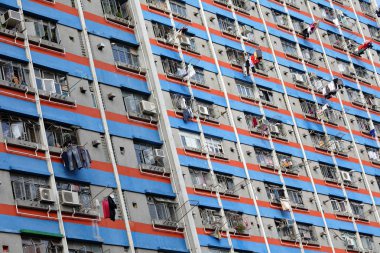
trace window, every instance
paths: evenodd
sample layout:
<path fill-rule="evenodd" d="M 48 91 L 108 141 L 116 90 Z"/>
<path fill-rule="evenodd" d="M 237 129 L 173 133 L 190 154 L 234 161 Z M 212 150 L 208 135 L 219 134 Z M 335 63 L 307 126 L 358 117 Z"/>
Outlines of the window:
<path fill-rule="evenodd" d="M 298 58 L 298 54 L 297 50 L 296 43 L 286 40 L 281 39 L 283 40 L 281 40 L 282 46 L 283 48 L 285 53 Z"/>
<path fill-rule="evenodd" d="M 245 10 L 247 9 L 247 5 L 245 0 L 232 0 L 232 2 L 234 6 L 235 7 L 239 9 Z"/>
<path fill-rule="evenodd" d="M 332 208 L 335 213 L 344 214 L 348 214 L 348 211 L 346 201 L 342 199 L 332 199 L 330 200 L 332 207 Z"/>
<path fill-rule="evenodd" d="M 378 98 L 371 94 L 365 93 L 363 91 L 363 96 L 366 103 L 369 107 L 369 109 L 375 110 L 379 110 L 380 108 L 378 104 Z"/>
<path fill-rule="evenodd" d="M 176 212 L 177 206 L 176 202 L 170 199 L 159 198 L 155 197 L 147 197 L 148 207 L 150 215 L 152 219 L 153 220 L 170 221 L 177 222 Z"/>
<path fill-rule="evenodd" d="M 11 175 L 11 179 L 13 191 L 14 198 L 17 200 L 32 201 L 38 201 L 40 200 L 39 193 L 39 189 L 40 187 L 45 188 L 50 188 L 49 186 L 48 179 L 28 176 L 15 175 Z"/>
<path fill-rule="evenodd" d="M 368 81 L 370 79 L 370 75 L 367 70 L 366 68 L 356 65 L 354 65 L 355 70 L 356 74 L 359 78 L 364 79 L 366 81 Z"/>
<path fill-rule="evenodd" d="M 152 22 L 153 30 L 155 37 L 158 38 L 162 39 L 167 43 L 169 43 L 174 44 L 173 31 L 173 29 L 169 26 L 160 23 L 154 22 Z M 165 2 L 164 3 L 165 5 Z"/>
<path fill-rule="evenodd" d="M 365 118 L 363 118 L 356 116 L 356 120 L 360 131 L 364 132 L 369 133 L 371 129 L 369 122 L 369 120 Z"/>
<path fill-rule="evenodd" d="M 331 22 L 335 19 L 335 14 L 333 9 L 325 6 L 320 5 L 319 7 L 321 11 L 322 15 L 323 18 L 326 19 Z"/>
<path fill-rule="evenodd" d="M 218 16 L 218 21 L 220 29 L 222 32 L 230 34 L 234 36 L 237 36 L 237 33 L 235 25 L 233 20 L 225 17 Z"/>
<path fill-rule="evenodd" d="M 27 30 L 28 34 L 28 36 L 35 37 L 36 37 L 43 40 L 55 43 L 60 43 L 60 37 L 59 39 L 58 29 L 56 24 L 48 21 L 42 20 L 37 20 L 27 17 L 26 16 L 25 26 Z"/>
<path fill-rule="evenodd" d="M 112 16 L 123 19 L 128 20 L 132 19 L 131 18 L 131 14 L 130 16 L 128 5 L 128 1 L 124 0 L 101 0 L 103 11 L 109 19 L 111 15 Z"/>
<path fill-rule="evenodd" d="M 292 159 L 292 157 L 288 155 L 279 153 L 277 153 L 278 160 L 281 167 L 282 168 L 286 169 L 290 168 L 294 165 Z"/>
<path fill-rule="evenodd" d="M 302 32 L 304 29 L 305 25 L 303 21 L 299 19 L 297 19 L 293 17 L 291 17 L 292 22 L 294 30 L 299 33 L 303 33 Z"/>
<path fill-rule="evenodd" d="M 239 66 L 243 66 L 244 64 L 244 57 L 243 52 L 229 47 L 226 47 L 226 51 L 228 59 L 230 63 L 230 64 Z"/>
<path fill-rule="evenodd" d="M 273 16 L 274 20 L 277 25 L 287 27 L 285 28 L 290 28 L 287 15 L 283 13 L 275 11 L 273 11 Z"/>
<path fill-rule="evenodd" d="M 289 198 L 290 202 L 294 205 L 298 206 L 302 206 L 304 205 L 302 196 L 302 192 L 303 191 L 294 189 L 288 188 L 287 187 L 287 191 Z"/>
<path fill-rule="evenodd" d="M 36 78 L 37 88 L 40 90 L 50 94 L 51 93 L 65 96 L 69 96 L 69 92 L 70 92 L 66 78 L 66 76 L 62 74 L 56 73 L 46 70 L 38 68 L 35 67 L 34 70 Z"/>
<path fill-rule="evenodd" d="M 234 194 L 234 190 L 235 186 L 233 180 L 234 179 L 230 176 L 220 174 L 216 174 L 216 178 L 219 185 L 219 191 L 225 193 Z"/>
<path fill-rule="evenodd" d="M 368 15 L 373 16 L 373 14 L 372 14 L 374 11 L 370 3 L 363 1 L 359 1 L 360 6 L 362 11 L 366 14 L 370 14 Z"/>
<path fill-rule="evenodd" d="M 299 233 L 301 237 L 302 241 L 317 241 L 317 240 L 314 234 L 314 230 L 312 225 L 301 223 L 298 222 L 297 224 Z"/>
<path fill-rule="evenodd" d="M 135 143 L 134 146 L 135 151 L 138 163 L 141 164 L 152 165 L 159 166 L 163 166 L 163 159 L 161 159 L 155 155 L 156 150 L 161 150 L 156 147 L 152 145 L 145 143 Z"/>
<path fill-rule="evenodd" d="M 343 49 L 343 44 L 344 40 L 342 36 L 335 33 L 328 33 L 328 37 L 331 45 L 335 46 L 333 47 L 339 47 L 337 48 Z"/>
<path fill-rule="evenodd" d="M 161 10 L 167 11 L 167 7 L 166 2 L 165 0 L 147 0 L 147 4 L 150 6 L 154 7 Z"/>
<path fill-rule="evenodd" d="M 317 118 L 317 107 L 315 103 L 310 101 L 305 100 L 301 100 L 301 109 L 304 114 L 309 117 L 316 118 Z"/>
<path fill-rule="evenodd" d="M 183 78 L 186 74 L 185 71 L 184 66 L 182 66 L 181 62 L 169 58 L 163 57 L 162 58 L 162 63 L 165 74 L 172 77 L 183 79 Z"/>
<path fill-rule="evenodd" d="M 354 89 L 348 88 L 347 91 L 348 96 L 350 101 L 354 104 L 361 105 L 365 104 L 364 103 L 363 99 L 362 99 L 360 91 Z"/>
<path fill-rule="evenodd" d="M 259 164 L 261 166 L 272 168 L 274 168 L 274 163 L 272 155 L 272 153 L 270 150 L 260 149 L 255 149 L 256 157 Z"/>
<path fill-rule="evenodd" d="M 255 36 L 254 28 L 250 26 L 245 24 L 241 24 L 239 23 L 240 28 L 243 39 L 247 40 L 251 42 L 255 42 L 255 39 L 254 34 Z"/>
<path fill-rule="evenodd" d="M 315 147 L 320 149 L 327 150 L 328 148 L 328 144 L 326 140 L 326 136 L 322 133 L 314 132 L 314 133 L 310 135 L 312 141 Z"/>
<path fill-rule="evenodd" d="M 18 140 L 31 142 L 35 143 L 39 142 L 39 127 L 37 122 L 29 119 L 12 116 L 6 115 L 1 115 L 1 119 L 2 131 L 3 137 L 7 139 L 14 139 Z"/>
<path fill-rule="evenodd" d="M 315 63 L 316 60 L 314 54 L 314 50 L 311 50 L 313 49 L 307 47 L 301 46 L 301 49 L 302 55 L 305 61 Z"/>
<path fill-rule="evenodd" d="M 197 151 L 202 151 L 202 148 L 199 135 L 197 134 L 190 133 L 186 132 L 181 132 L 180 135 L 182 144 L 185 149 L 189 149 Z"/>
<path fill-rule="evenodd" d="M 142 94 L 134 93 L 128 91 L 124 91 L 123 93 L 123 97 L 125 108 L 128 113 L 129 116 L 138 116 L 142 117 L 144 116 L 144 112 L 142 107 L 141 104 L 142 101 L 148 101 L 148 96 Z"/>
<path fill-rule="evenodd" d="M 92 245 L 88 243 L 84 244 L 85 243 L 74 243 L 71 246 L 69 241 L 69 253 L 104 253 L 104 252 L 101 245 Z"/>
<path fill-rule="evenodd" d="M 362 203 L 351 201 L 350 202 L 351 208 L 354 215 L 359 218 L 365 218 L 364 209 L 364 204 Z"/>
<path fill-rule="evenodd" d="M 0 59 L 0 80 L 6 81 L 12 83 L 19 85 L 20 84 L 24 85 L 28 85 L 30 84 L 29 77 L 29 71 L 27 65 L 11 61 L 8 61 Z"/>
<path fill-rule="evenodd" d="M 255 97 L 255 90 L 253 85 L 249 83 L 245 83 L 241 81 L 236 80 L 237 86 L 238 91 L 240 96 L 246 98 L 254 99 Z"/>
<path fill-rule="evenodd" d="M 285 197 L 284 195 L 284 191 L 281 187 L 277 185 L 272 185 L 268 184 L 265 186 L 268 198 L 269 199 L 271 203 L 279 204 L 281 200 L 281 199 Z"/>
<path fill-rule="evenodd" d="M 294 227 L 294 222 L 291 220 L 276 220 L 275 222 L 277 230 L 278 233 L 280 238 L 286 240 L 295 240 L 296 238 Z"/>
<path fill-rule="evenodd" d="M 60 191 L 69 191 L 78 193 L 80 207 L 77 207 L 78 211 L 77 209 L 76 211 L 88 213 L 88 211 L 96 209 L 95 205 L 92 200 L 90 186 L 88 185 L 82 185 L 70 182 L 57 182 L 57 190 Z"/>
<path fill-rule="evenodd" d="M 171 0 L 170 3 L 171 9 L 173 13 L 173 15 L 178 16 L 183 18 L 187 18 L 186 5 L 181 3 L 177 1 Z"/>
<path fill-rule="evenodd" d="M 193 185 L 197 187 L 203 187 L 213 186 L 213 181 L 210 172 L 206 171 L 199 170 L 193 169 L 189 169 L 189 170 Z"/>
<path fill-rule="evenodd" d="M 271 91 L 260 88 L 258 88 L 259 92 L 259 96 L 260 100 L 264 103 L 266 103 L 274 105 L 274 103 L 273 92 Z"/>
<path fill-rule="evenodd" d="M 293 82 L 297 84 L 302 86 L 306 86 L 307 88 L 306 80 L 307 80 L 304 72 L 300 71 L 296 69 L 290 68 L 290 71 L 292 75 Z M 303 50 L 302 50 L 303 52 L 305 51 Z"/>
<path fill-rule="evenodd" d="M 336 168 L 332 166 L 325 164 L 319 164 L 320 169 L 323 176 L 326 181 L 329 181 L 338 182 L 338 177 Z"/>
<path fill-rule="evenodd" d="M 133 65 L 131 66 L 139 67 L 140 66 L 137 54 L 132 52 L 134 50 L 130 47 L 119 43 L 112 43 L 112 50 L 114 58 L 115 61 L 118 62 L 128 65 Z"/>
<path fill-rule="evenodd" d="M 63 253 L 63 248 L 59 240 L 46 239 L 34 238 L 29 238 L 23 237 L 22 239 L 22 243 L 23 253 Z"/>
<path fill-rule="evenodd" d="M 210 154 L 222 154 L 224 153 L 223 150 L 222 140 L 221 139 L 217 139 L 209 137 L 206 137 L 205 140 L 205 144 L 207 149 Z"/>
<path fill-rule="evenodd" d="M 45 123 L 45 130 L 47 138 L 48 144 L 51 147 L 56 147 L 61 148 L 66 146 L 70 143 L 76 145 L 78 144 L 78 141 L 77 137 L 76 132 L 75 130 L 69 127 L 60 126 L 52 123 Z"/>
<path fill-rule="evenodd" d="M 199 208 L 200 215 L 202 220 L 202 223 L 206 229 L 207 228 L 213 229 L 221 226 L 222 225 L 222 218 L 218 211 L 213 209 Z"/>
<path fill-rule="evenodd" d="M 361 234 L 360 236 L 363 248 L 365 249 L 363 250 L 375 250 L 375 247 L 373 237 L 370 235 L 365 235 Z"/>
<path fill-rule="evenodd" d="M 369 32 L 371 36 L 372 37 L 376 40 L 380 40 L 380 33 L 378 28 L 368 25 L 367 24 Z"/>
<path fill-rule="evenodd" d="M 237 233 L 244 233 L 246 229 L 246 227 L 245 223 L 241 214 L 234 212 L 226 211 L 225 214 L 226 218 L 229 228 L 235 229 Z"/>
<path fill-rule="evenodd" d="M 325 118 L 323 120 L 330 123 L 334 124 L 338 124 L 338 123 L 342 117 L 342 113 L 339 111 L 334 109 L 328 108 L 322 112 L 325 114 L 323 115 Z"/>
<path fill-rule="evenodd" d="M 351 232 L 342 232 L 341 238 L 342 237 L 344 240 L 344 244 L 345 242 L 346 249 L 353 250 L 357 250 L 358 248 L 358 244 L 357 239 L 355 234 Z"/>

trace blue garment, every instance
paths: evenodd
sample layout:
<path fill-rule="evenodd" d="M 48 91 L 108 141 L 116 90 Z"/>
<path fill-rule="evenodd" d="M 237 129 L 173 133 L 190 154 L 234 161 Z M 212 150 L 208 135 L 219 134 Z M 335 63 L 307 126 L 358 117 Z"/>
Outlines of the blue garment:
<path fill-rule="evenodd" d="M 375 129 L 371 129 L 370 132 L 370 134 L 372 137 L 376 137 L 376 130 Z"/>
<path fill-rule="evenodd" d="M 188 122 L 192 117 L 192 114 L 190 109 L 187 108 L 183 110 L 183 118 L 184 122 Z"/>

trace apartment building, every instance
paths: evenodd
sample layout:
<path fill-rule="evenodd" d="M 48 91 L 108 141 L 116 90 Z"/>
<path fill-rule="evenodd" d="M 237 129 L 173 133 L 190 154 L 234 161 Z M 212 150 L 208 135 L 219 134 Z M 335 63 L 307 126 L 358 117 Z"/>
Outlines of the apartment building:
<path fill-rule="evenodd" d="M 213 253 L 236 252 L 253 253 L 380 252 L 380 76 L 380 38 L 377 2 L 367 0 L 64 0 L 0 0 L 0 253 L 141 253 L 172 252 Z"/>

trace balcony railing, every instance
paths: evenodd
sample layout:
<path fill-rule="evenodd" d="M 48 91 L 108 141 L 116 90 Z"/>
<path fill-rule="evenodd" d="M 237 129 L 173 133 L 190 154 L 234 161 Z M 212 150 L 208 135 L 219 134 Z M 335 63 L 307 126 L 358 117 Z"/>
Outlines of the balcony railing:
<path fill-rule="evenodd" d="M 132 16 L 132 15 L 128 7 L 127 8 L 128 1 L 122 4 L 119 4 L 118 1 L 114 0 L 102 0 L 102 5 L 104 13 L 106 19 L 119 24 L 131 27 L 134 27 Z"/>

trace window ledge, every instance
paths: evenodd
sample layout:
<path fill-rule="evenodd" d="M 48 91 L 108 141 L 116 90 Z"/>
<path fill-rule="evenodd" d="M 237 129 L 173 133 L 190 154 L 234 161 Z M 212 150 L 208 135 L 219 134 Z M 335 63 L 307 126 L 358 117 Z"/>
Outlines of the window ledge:
<path fill-rule="evenodd" d="M 105 14 L 105 19 L 112 22 L 125 26 L 130 28 L 134 28 L 135 25 L 134 25 L 132 20 L 130 20 L 118 17 L 111 14 Z"/>
<path fill-rule="evenodd" d="M 55 211 L 58 209 L 54 206 L 56 205 L 53 203 L 50 205 L 47 203 L 41 203 L 40 201 L 36 201 L 24 200 L 16 199 L 17 206 L 30 209 L 41 210 L 47 211 L 48 210 Z"/>
<path fill-rule="evenodd" d="M 34 88 L 31 87 L 27 85 L 17 84 L 3 80 L 0 80 L 0 86 L 2 86 L 9 89 L 20 91 L 28 93 L 34 94 L 35 92 Z"/>
<path fill-rule="evenodd" d="M 124 70 L 136 73 L 140 75 L 145 75 L 147 71 L 146 70 L 146 69 L 139 66 L 137 66 L 130 64 L 125 63 L 118 61 L 116 63 L 116 67 Z"/>
<path fill-rule="evenodd" d="M 48 99 L 50 101 L 58 102 L 61 103 L 71 105 L 75 105 L 76 103 L 76 101 L 72 98 L 71 97 L 59 94 L 47 92 L 42 90 L 39 90 L 38 92 L 40 97 Z"/>
<path fill-rule="evenodd" d="M 32 36 L 28 36 L 28 39 L 30 43 L 38 46 L 41 47 L 56 51 L 63 53 L 65 52 L 65 50 L 63 46 L 57 43 L 44 40 L 38 37 Z"/>
<path fill-rule="evenodd" d="M 163 12 L 167 14 L 171 13 L 170 12 L 165 6 L 160 6 L 159 4 L 149 3 L 147 4 L 150 9 L 158 10 L 159 11 Z"/>
<path fill-rule="evenodd" d="M 153 226 L 159 228 L 166 228 L 176 230 L 180 230 L 180 231 L 184 230 L 184 226 L 183 223 L 179 222 L 164 220 L 160 220 L 154 219 L 153 221 L 152 219 Z"/>
<path fill-rule="evenodd" d="M 128 112 L 127 113 L 128 118 L 133 119 L 140 121 L 142 121 L 153 124 L 157 124 L 158 123 L 158 119 L 156 115 L 147 115 L 142 113 L 138 113 Z"/>
<path fill-rule="evenodd" d="M 10 30 L 3 27 L 0 27 L 0 34 L 5 36 L 19 39 L 24 40 L 25 38 L 23 34 L 19 32 Z"/>
<path fill-rule="evenodd" d="M 41 144 L 27 141 L 10 138 L 5 138 L 6 144 L 10 146 L 15 146 L 29 149 L 34 150 L 46 150 L 44 149 L 43 149 Z"/>
<path fill-rule="evenodd" d="M 170 175 L 170 171 L 168 171 L 165 167 L 161 166 L 152 165 L 148 164 L 140 164 L 140 170 L 147 173 L 162 175 Z"/>

